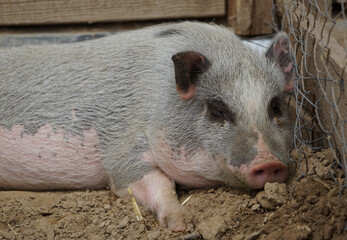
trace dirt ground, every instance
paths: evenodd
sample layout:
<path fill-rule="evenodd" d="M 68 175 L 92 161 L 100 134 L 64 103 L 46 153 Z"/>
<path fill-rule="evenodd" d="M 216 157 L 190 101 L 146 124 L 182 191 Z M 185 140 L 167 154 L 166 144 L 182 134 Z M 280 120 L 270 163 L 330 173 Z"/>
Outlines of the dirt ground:
<path fill-rule="evenodd" d="M 108 190 L 91 191 L 39 192 L 11 191 L 0 191 L 0 239 L 150 239 L 234 239 L 238 240 L 275 239 L 291 239 L 295 240 L 304 239 L 347 239 L 347 191 L 343 191 L 339 198 L 340 190 L 338 184 L 331 180 L 329 168 L 333 160 L 330 151 L 316 152 L 307 151 L 308 163 L 308 176 L 287 184 L 267 184 L 264 191 L 256 192 L 244 192 L 224 187 L 216 189 L 178 190 L 179 198 L 181 202 L 190 197 L 185 206 L 192 217 L 192 222 L 185 232 L 174 233 L 160 227 L 154 215 L 145 209 L 140 207 L 144 220 L 140 221 L 136 218 L 131 201 L 123 198 L 118 198 Z M 343 171 L 339 169 L 333 169 L 338 181 L 344 181 Z"/>

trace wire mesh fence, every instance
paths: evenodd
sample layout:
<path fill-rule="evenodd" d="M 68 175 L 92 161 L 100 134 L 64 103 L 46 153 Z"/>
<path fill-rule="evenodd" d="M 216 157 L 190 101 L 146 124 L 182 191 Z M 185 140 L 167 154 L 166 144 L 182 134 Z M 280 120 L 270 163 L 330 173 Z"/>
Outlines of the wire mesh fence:
<path fill-rule="evenodd" d="M 347 180 L 333 169 L 342 168 L 347 176 L 347 144 L 346 140 L 347 128 L 347 116 L 345 82 L 347 71 L 346 67 L 347 59 L 347 21 L 346 17 L 347 1 L 343 0 L 275 0 L 273 11 L 273 21 L 277 30 L 282 29 L 289 34 L 293 53 L 294 70 L 293 74 L 295 85 L 294 94 L 296 102 L 296 119 L 294 131 L 295 149 L 299 151 L 299 162 L 307 161 L 304 150 L 306 148 L 318 151 L 329 147 L 334 158 L 334 162 L 330 167 L 330 172 L 333 179 L 343 189 L 347 189 Z M 298 164 L 298 169 L 301 176 L 306 176 L 309 172 L 305 164 Z"/>

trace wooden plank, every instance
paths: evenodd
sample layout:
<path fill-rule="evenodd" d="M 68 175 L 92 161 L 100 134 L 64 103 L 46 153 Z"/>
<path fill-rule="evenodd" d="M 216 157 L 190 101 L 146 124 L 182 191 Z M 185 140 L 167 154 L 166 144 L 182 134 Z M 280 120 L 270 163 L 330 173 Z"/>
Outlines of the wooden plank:
<path fill-rule="evenodd" d="M 243 35 L 257 35 L 268 34 L 272 33 L 272 29 L 271 25 L 272 21 L 272 15 L 271 11 L 272 5 L 272 0 L 228 0 L 227 11 L 227 20 L 228 24 L 233 28 L 236 34 Z"/>
<path fill-rule="evenodd" d="M 4 26 L 17 25 L 30 25 L 53 24 L 76 23 L 89 23 L 100 22 L 145 20 L 162 19 L 185 18 L 214 17 L 225 15 L 225 0 L 174 0 L 176 1 L 165 0 L 69 0 L 0 0 L 0 25 Z"/>
<path fill-rule="evenodd" d="M 236 0 L 228 0 L 227 9 L 227 23 L 232 27 L 235 32 L 235 33 L 240 34 L 247 33 L 249 28 L 251 27 L 252 20 L 251 17 L 252 8 L 253 0 L 246 0 L 242 1 Z"/>
<path fill-rule="evenodd" d="M 253 18 L 252 25 L 250 31 L 252 35 L 270 34 L 273 32 L 272 23 L 272 11 L 273 1 L 271 0 L 266 0 L 258 1 L 260 0 L 255 0 L 254 3 L 254 8 L 252 14 L 252 20 Z"/>

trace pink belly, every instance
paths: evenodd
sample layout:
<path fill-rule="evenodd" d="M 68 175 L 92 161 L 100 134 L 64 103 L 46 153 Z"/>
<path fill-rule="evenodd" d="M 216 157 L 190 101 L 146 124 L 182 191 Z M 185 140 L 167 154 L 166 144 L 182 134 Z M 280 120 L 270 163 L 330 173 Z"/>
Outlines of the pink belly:
<path fill-rule="evenodd" d="M 0 127 L 0 188 L 9 189 L 43 190 L 46 189 L 69 189 L 92 188 L 101 188 L 107 186 L 108 180 L 106 173 L 102 165 L 102 160 L 97 133 L 94 129 L 86 130 L 83 132 L 84 138 L 67 134 L 62 128 L 54 131 L 50 125 L 46 125 L 40 128 L 34 135 L 22 134 L 23 127 L 16 125 L 10 130 Z"/>

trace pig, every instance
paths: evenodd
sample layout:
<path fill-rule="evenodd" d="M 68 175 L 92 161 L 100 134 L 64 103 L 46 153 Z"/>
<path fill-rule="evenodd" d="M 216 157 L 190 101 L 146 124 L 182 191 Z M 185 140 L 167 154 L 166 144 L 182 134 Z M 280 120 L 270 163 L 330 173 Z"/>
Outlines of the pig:
<path fill-rule="evenodd" d="M 283 33 L 278 33 L 266 53 L 260 53 L 247 46 L 228 28 L 213 24 L 194 22 L 165 23 L 142 29 L 118 33 L 111 36 L 89 41 L 56 45 L 30 46 L 0 49 L 0 189 L 7 190 L 98 189 L 110 186 L 119 197 L 129 197 L 127 189 L 131 189 L 137 202 L 157 214 L 160 224 L 174 231 L 183 231 L 190 216 L 178 200 L 175 190 L 175 183 L 187 187 L 208 187 L 225 185 L 237 188 L 260 189 L 267 182 L 284 182 L 289 178 L 291 166 L 288 152 L 293 138 L 285 97 L 293 91 L 292 64 L 288 36 Z"/>

